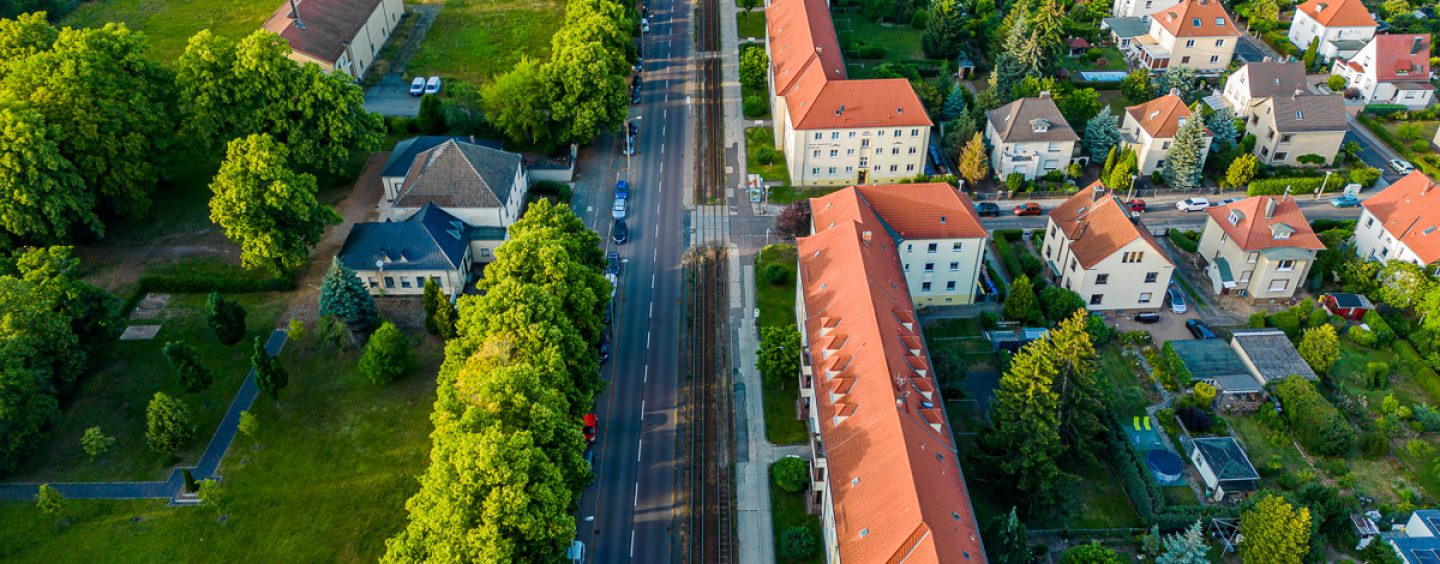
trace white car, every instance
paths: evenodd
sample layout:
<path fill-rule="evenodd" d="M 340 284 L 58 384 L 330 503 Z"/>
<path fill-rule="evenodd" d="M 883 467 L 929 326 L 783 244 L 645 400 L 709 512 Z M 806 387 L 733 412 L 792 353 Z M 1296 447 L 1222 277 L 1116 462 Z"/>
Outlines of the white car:
<path fill-rule="evenodd" d="M 650 33 L 650 24 L 648 18 L 642 18 L 641 23 L 643 33 Z"/>
<path fill-rule="evenodd" d="M 1203 197 L 1192 197 L 1180 201 L 1176 203 L 1177 209 L 1187 212 L 1196 211 L 1203 211 L 1209 207 L 1209 203 L 1207 199 Z"/>
<path fill-rule="evenodd" d="M 412 82 L 409 92 L 411 96 L 420 96 L 424 93 L 426 82 L 425 77 L 416 77 Z"/>
<path fill-rule="evenodd" d="M 612 218 L 616 220 L 622 220 L 626 218 L 627 204 L 627 199 L 616 199 L 612 207 Z"/>
<path fill-rule="evenodd" d="M 436 94 L 440 92 L 442 83 L 440 77 L 436 76 L 431 76 L 425 84 L 424 91 L 425 94 Z"/>
<path fill-rule="evenodd" d="M 607 273 L 605 275 L 606 280 L 611 284 L 612 288 L 612 293 L 611 300 L 613 301 L 618 291 L 618 278 L 615 274 Z"/>
<path fill-rule="evenodd" d="M 1389 167 L 1400 174 L 1405 175 L 1415 170 L 1411 164 L 1403 160 L 1397 159 L 1393 159 L 1388 162 Z"/>

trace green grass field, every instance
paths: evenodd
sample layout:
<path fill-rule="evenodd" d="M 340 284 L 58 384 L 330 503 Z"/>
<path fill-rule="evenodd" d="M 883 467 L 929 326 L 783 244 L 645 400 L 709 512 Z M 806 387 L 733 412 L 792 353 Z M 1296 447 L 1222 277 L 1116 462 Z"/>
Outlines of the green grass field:
<path fill-rule="evenodd" d="M 109 22 L 122 22 L 132 29 L 143 32 L 151 42 L 153 58 L 170 66 L 183 51 L 190 37 L 200 30 L 209 29 L 218 35 L 235 40 L 242 38 L 262 26 L 280 4 L 278 0 L 94 0 L 85 2 L 63 19 L 61 24 L 73 27 L 100 27 Z"/>
<path fill-rule="evenodd" d="M 877 22 L 866 17 L 858 11 L 852 10 L 846 13 L 837 13 L 834 17 L 834 24 L 842 46 L 851 41 L 883 46 L 886 50 L 883 61 L 918 61 L 926 58 L 920 46 L 922 31 L 914 29 L 908 26 Z"/>
<path fill-rule="evenodd" d="M 765 181 L 779 181 L 786 185 L 791 184 L 783 152 L 774 150 L 774 158 L 769 165 L 761 165 L 757 159 L 757 155 L 761 147 L 766 146 L 773 148 L 773 130 L 768 127 L 751 127 L 745 129 L 747 161 L 747 170 L 749 174 L 759 174 Z"/>
<path fill-rule="evenodd" d="M 742 10 L 737 14 L 737 25 L 738 37 L 743 38 L 764 38 L 766 34 L 766 20 L 765 13 L 761 10 L 757 9 L 747 13 Z"/>
<path fill-rule="evenodd" d="M 1099 59 L 1093 62 L 1081 57 L 1060 57 L 1057 65 L 1074 73 L 1082 71 L 1127 71 L 1127 65 L 1122 54 L 1114 47 L 1100 47 L 1105 65 L 1099 64 Z"/>
<path fill-rule="evenodd" d="M 385 387 L 370 383 L 354 370 L 357 354 L 317 346 L 311 336 L 296 344 L 288 345 L 282 357 L 292 377 L 278 404 L 264 396 L 253 409 L 259 420 L 258 438 L 238 437 L 221 469 L 224 498 L 221 523 L 212 506 L 169 508 L 163 500 L 129 501 L 66 500 L 64 527 L 40 514 L 32 503 L 0 504 L 0 557 L 10 561 L 48 562 L 71 561 L 174 561 L 373 562 L 384 552 L 384 541 L 405 525 L 404 501 L 419 488 L 415 477 L 424 470 L 429 454 L 430 415 L 435 397 L 435 373 L 441 357 L 439 344 L 429 343 L 417 347 L 417 359 L 406 377 Z"/>
<path fill-rule="evenodd" d="M 777 244 L 764 247 L 756 271 L 756 286 L 757 306 L 760 311 L 758 326 L 762 328 L 795 324 L 796 249 L 794 245 Z M 796 418 L 795 404 L 798 397 L 797 382 L 788 379 L 782 386 L 768 381 L 764 383 L 763 397 L 767 440 L 775 444 L 795 444 L 804 442 L 807 437 L 805 423 Z M 778 265 L 787 271 L 786 282 L 778 285 L 767 283 L 760 273 L 769 265 Z"/>
<path fill-rule="evenodd" d="M 171 456 L 154 452 L 146 446 L 146 409 L 155 392 L 163 392 L 188 404 L 197 428 L 193 439 L 178 455 L 178 463 L 195 464 L 249 370 L 253 336 L 264 338 L 274 329 L 283 299 L 274 294 L 231 295 L 247 308 L 247 337 L 234 347 L 222 345 L 207 326 L 203 314 L 206 295 L 174 295 L 165 313 L 164 325 L 153 341 L 116 341 L 103 356 L 98 369 L 84 379 L 74 398 L 65 404 L 62 413 L 41 450 L 29 457 L 19 471 L 5 477 L 10 481 L 44 481 L 163 480 L 172 464 Z M 214 384 L 202 393 L 188 395 L 178 383 L 160 351 L 168 340 L 185 341 L 198 351 L 202 363 L 213 372 Z M 93 425 L 117 440 L 108 453 L 92 463 L 80 447 L 80 436 Z"/>
<path fill-rule="evenodd" d="M 440 14 L 408 64 L 407 75 L 435 75 L 476 84 L 484 83 L 491 77 L 509 70 L 523 55 L 543 60 L 548 59 L 552 37 L 564 21 L 564 2 L 559 0 L 446 0 Z"/>
<path fill-rule="evenodd" d="M 770 496 L 777 561 L 797 563 L 824 563 L 823 548 L 818 548 L 811 558 L 802 560 L 786 559 L 779 555 L 781 532 L 792 527 L 805 527 L 814 533 L 817 547 L 824 547 L 819 517 L 807 514 L 805 497 L 806 492 L 788 493 L 779 488 L 771 475 L 770 480 Z"/>
<path fill-rule="evenodd" d="M 769 202 L 773 204 L 786 205 L 802 199 L 808 199 L 823 196 L 845 188 L 840 186 L 806 188 L 790 186 L 778 186 L 770 189 L 769 194 Z"/>

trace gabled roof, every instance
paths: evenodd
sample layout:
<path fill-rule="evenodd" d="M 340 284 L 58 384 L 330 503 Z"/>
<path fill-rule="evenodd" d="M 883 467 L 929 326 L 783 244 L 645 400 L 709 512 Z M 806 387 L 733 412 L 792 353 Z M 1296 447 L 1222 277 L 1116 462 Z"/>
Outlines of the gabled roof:
<path fill-rule="evenodd" d="M 398 208 L 420 207 L 430 202 L 448 208 L 501 208 L 508 202 L 515 187 L 515 176 L 521 164 L 521 155 L 457 141 L 450 139 L 433 148 L 417 154 L 397 194 L 394 206 Z"/>
<path fill-rule="evenodd" d="M 1248 198 L 1228 205 L 1212 207 L 1206 210 L 1213 221 L 1229 236 L 1229 240 L 1245 251 L 1252 252 L 1275 248 L 1298 248 L 1318 251 L 1326 249 L 1314 232 L 1293 197 L 1267 196 L 1257 196 Z M 1238 221 L 1232 225 L 1231 218 L 1233 214 Z"/>
<path fill-rule="evenodd" d="M 1172 348 L 1176 355 L 1190 372 L 1193 380 L 1212 380 L 1226 393 L 1233 394 L 1256 393 L 1263 391 L 1235 350 L 1225 341 L 1218 339 L 1185 339 L 1168 341 L 1168 345 Z"/>
<path fill-rule="evenodd" d="M 1169 263 L 1154 237 L 1140 225 L 1138 219 L 1133 219 L 1118 198 L 1098 181 L 1069 198 L 1051 211 L 1049 217 L 1063 232 L 1070 241 L 1070 251 L 1083 268 L 1089 269 L 1136 240 L 1142 240 L 1155 251 L 1155 255 Z"/>
<path fill-rule="evenodd" d="M 1259 476 L 1243 449 L 1233 437 L 1202 437 L 1191 439 L 1193 447 L 1208 464 L 1219 481 L 1235 481 L 1258 480 Z"/>
<path fill-rule="evenodd" d="M 1186 0 L 1181 3 L 1153 14 L 1154 20 L 1176 37 L 1224 37 L 1239 36 L 1240 32 L 1219 0 Z"/>
<path fill-rule="evenodd" d="M 1191 111 L 1180 97 L 1174 94 L 1169 94 L 1139 105 L 1126 107 L 1126 112 L 1153 138 L 1167 139 L 1175 137 L 1182 121 L 1191 118 Z M 1211 135 L 1207 128 L 1206 134 Z"/>
<path fill-rule="evenodd" d="M 1274 112 L 1274 126 L 1277 131 L 1283 133 L 1328 132 L 1343 132 L 1349 129 L 1344 106 L 1343 95 L 1339 94 L 1325 95 L 1314 95 L 1307 94 L 1296 96 L 1275 96 L 1258 100 L 1251 104 L 1260 112 L 1270 111 Z"/>
<path fill-rule="evenodd" d="M 1242 76 L 1245 80 L 1243 86 L 1252 98 L 1279 96 L 1293 96 L 1297 91 L 1306 92 L 1306 75 L 1304 65 L 1298 62 L 1287 62 L 1265 61 L 1248 63 L 1236 72 L 1234 77 L 1227 80 L 1239 80 Z"/>
<path fill-rule="evenodd" d="M 1257 329 L 1232 331 L 1232 344 L 1247 359 L 1254 368 L 1255 374 L 1263 386 L 1273 382 L 1278 382 L 1293 374 L 1316 382 L 1317 377 L 1313 370 L 1301 356 L 1284 332 L 1277 329 Z"/>
<path fill-rule="evenodd" d="M 381 174 L 382 177 L 402 177 L 407 174 L 417 155 L 421 152 L 434 148 L 447 141 L 452 140 L 487 147 L 498 150 L 503 149 L 503 142 L 490 139 L 478 139 L 473 136 L 417 136 L 400 141 L 396 144 L 387 160 Z"/>
<path fill-rule="evenodd" d="M 786 95 L 797 80 L 809 66 L 815 66 L 826 79 L 846 79 L 846 72 L 843 58 L 826 0 L 774 0 L 765 10 L 768 40 L 775 91 L 780 95 Z"/>
<path fill-rule="evenodd" d="M 987 113 L 987 118 L 1003 142 L 1059 141 L 1079 141 L 1078 136 L 1065 119 L 1051 97 L 1042 93 L 1041 97 L 1021 98 Z"/>
<path fill-rule="evenodd" d="M 893 235 L 903 240 L 931 239 L 980 238 L 988 237 L 972 202 L 965 193 L 945 183 L 924 183 L 876 186 L 853 186 L 812 200 L 813 223 L 818 231 L 847 222 L 862 221 L 861 207 L 868 207 L 871 213 Z"/>
<path fill-rule="evenodd" d="M 1302 12 L 1324 27 L 1367 27 L 1374 28 L 1378 25 L 1360 0 L 1309 0 L 1297 6 L 1297 11 Z"/>
<path fill-rule="evenodd" d="M 901 126 L 910 127 L 928 127 L 932 124 L 922 104 L 907 79 L 827 80 L 820 75 L 819 67 L 809 67 L 789 93 L 784 97 L 794 128 L 798 130 Z"/>
<path fill-rule="evenodd" d="M 1375 63 L 1374 73 L 1378 81 L 1414 81 L 1425 82 L 1429 80 L 1430 64 L 1429 60 L 1431 43 L 1430 34 L 1385 34 L 1375 36 L 1371 43 L 1375 46 Z M 1357 62 L 1362 55 L 1358 55 L 1351 62 Z"/>
<path fill-rule="evenodd" d="M 1421 172 L 1415 171 L 1362 202 L 1362 206 L 1377 218 L 1387 233 L 1404 244 L 1426 265 L 1440 261 L 1440 188 L 1434 181 Z"/>
<path fill-rule="evenodd" d="M 807 337 L 809 360 L 814 369 L 815 407 L 828 463 L 828 489 L 833 500 L 838 549 L 841 561 L 931 563 L 985 559 L 983 546 L 952 435 L 894 241 L 871 208 L 863 204 L 853 188 L 829 197 L 835 206 L 849 206 L 848 219 L 798 240 L 798 260 L 802 297 L 807 317 L 800 321 Z M 825 209 L 824 198 L 812 200 L 812 208 Z"/>
<path fill-rule="evenodd" d="M 262 27 L 267 30 L 277 34 L 286 39 L 293 50 L 333 64 L 342 56 L 346 43 L 352 40 L 383 0 L 305 0 L 297 2 L 299 17 L 305 28 L 300 28 L 292 16 L 291 3 L 287 0 L 281 0 L 280 5 Z"/>
<path fill-rule="evenodd" d="M 354 224 L 339 252 L 340 261 L 348 268 L 358 271 L 376 271 L 376 261 L 383 261 L 385 271 L 452 270 L 460 267 L 469 244 L 468 225 L 433 204 L 428 204 L 405 220 Z"/>

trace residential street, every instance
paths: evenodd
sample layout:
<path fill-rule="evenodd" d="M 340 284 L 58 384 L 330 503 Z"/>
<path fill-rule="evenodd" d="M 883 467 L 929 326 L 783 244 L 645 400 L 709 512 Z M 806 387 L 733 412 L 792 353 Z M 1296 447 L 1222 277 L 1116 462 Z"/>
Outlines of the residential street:
<path fill-rule="evenodd" d="M 1181 212 L 1174 205 L 1180 199 L 1177 195 L 1164 198 L 1147 199 L 1148 209 L 1141 217 L 1150 229 L 1173 228 L 1200 230 L 1204 226 L 1207 214 L 1196 212 Z M 1296 201 L 1309 220 L 1324 219 L 1358 219 L 1361 208 L 1335 208 L 1328 203 L 1335 194 L 1325 194 L 1318 200 L 1311 194 L 1296 195 Z M 1018 217 L 1007 215 L 991 218 L 982 218 L 982 222 L 987 229 L 1043 229 L 1047 223 L 1047 217 L 1043 214 L 1039 216 Z M 1043 212 L 1048 213 L 1061 200 L 1042 200 L 1041 204 Z M 1207 196 L 1211 202 L 1232 197 L 1243 197 L 1242 193 Z M 1007 213 L 1016 201 L 1003 201 L 999 203 L 1002 213 Z M 1373 189 L 1361 195 L 1362 199 L 1374 193 Z"/>

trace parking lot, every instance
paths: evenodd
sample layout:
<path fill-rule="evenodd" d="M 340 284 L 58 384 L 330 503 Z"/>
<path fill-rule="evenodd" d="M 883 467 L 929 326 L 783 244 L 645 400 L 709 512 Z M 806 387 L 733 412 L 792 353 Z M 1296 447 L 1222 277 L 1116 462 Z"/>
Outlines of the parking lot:
<path fill-rule="evenodd" d="M 410 84 L 404 80 L 403 76 L 397 73 L 392 73 L 385 76 L 380 83 L 366 90 L 365 97 L 364 109 L 384 116 L 405 117 L 414 117 L 418 115 L 421 97 L 409 95 Z"/>

